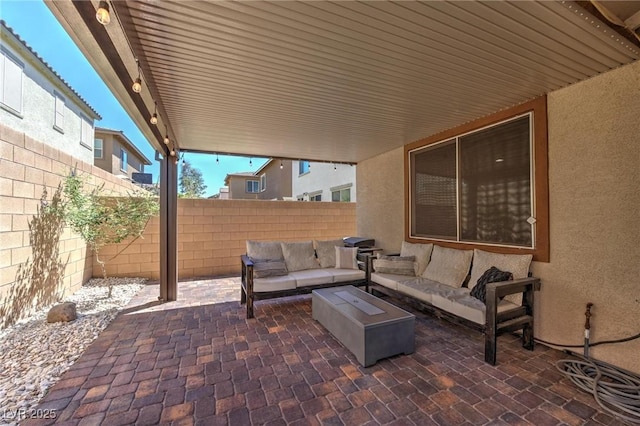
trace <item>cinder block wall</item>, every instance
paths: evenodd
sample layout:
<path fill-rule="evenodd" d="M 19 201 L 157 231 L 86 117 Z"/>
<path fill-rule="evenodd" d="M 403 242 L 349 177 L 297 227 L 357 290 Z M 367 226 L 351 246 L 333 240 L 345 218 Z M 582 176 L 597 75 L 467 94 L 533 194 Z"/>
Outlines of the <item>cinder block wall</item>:
<path fill-rule="evenodd" d="M 178 199 L 178 256 L 179 278 L 231 275 L 240 273 L 240 255 L 246 252 L 246 240 L 264 240 L 292 241 L 332 239 L 355 235 L 356 229 L 356 216 L 355 203 L 317 203 L 290 201 Z M 103 251 L 105 259 L 121 251 L 123 252 L 107 265 L 108 276 L 137 276 L 159 279 L 159 221 L 157 217 L 150 222 L 144 235 L 126 248 L 127 243 L 106 247 Z M 100 265 L 94 264 L 94 276 L 100 276 Z"/>
<path fill-rule="evenodd" d="M 29 224 L 37 213 L 44 190 L 48 191 L 46 200 L 50 201 L 62 179 L 73 167 L 90 176 L 88 185 L 104 184 L 105 190 L 117 195 L 133 190 L 135 186 L 91 165 L 81 161 L 40 141 L 35 140 L 20 132 L 0 124 L 0 329 L 8 316 L 16 318 L 27 314 L 35 306 L 51 303 L 61 296 L 73 293 L 93 275 L 93 257 L 82 240 L 64 227 L 58 234 L 49 229 L 50 237 L 59 241 L 56 247 L 48 246 L 46 237 L 35 251 L 31 247 L 32 234 L 29 230 Z M 58 260 L 52 258 L 54 254 L 58 254 Z M 36 271 L 34 280 L 31 272 Z"/>

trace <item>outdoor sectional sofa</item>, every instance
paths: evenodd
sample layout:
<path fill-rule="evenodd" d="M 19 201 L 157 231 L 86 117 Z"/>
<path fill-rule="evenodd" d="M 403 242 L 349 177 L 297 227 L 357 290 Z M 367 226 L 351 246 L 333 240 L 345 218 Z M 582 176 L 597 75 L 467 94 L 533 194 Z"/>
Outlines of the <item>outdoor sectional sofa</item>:
<path fill-rule="evenodd" d="M 528 276 L 532 255 L 498 254 L 480 250 L 459 250 L 431 244 L 414 244 L 403 242 L 400 256 L 369 256 L 367 260 L 367 279 L 372 293 L 381 293 L 400 300 L 442 318 L 471 327 L 484 333 L 485 337 L 484 361 L 496 365 L 496 339 L 499 334 L 522 330 L 522 346 L 530 351 L 534 348 L 533 330 L 534 320 L 534 292 L 540 289 L 540 279 Z M 504 280 L 508 275 L 511 280 L 499 282 L 490 282 L 501 275 Z M 480 290 L 486 285 L 486 293 Z M 480 287 L 473 291 L 478 282 Z"/>
<path fill-rule="evenodd" d="M 356 260 L 357 248 L 345 248 L 342 240 L 289 242 L 264 242 L 247 240 L 247 254 L 241 256 L 241 304 L 246 303 L 246 318 L 254 318 L 254 301 L 259 300 L 311 293 L 313 289 L 345 285 L 366 285 L 366 272 L 359 268 Z"/>

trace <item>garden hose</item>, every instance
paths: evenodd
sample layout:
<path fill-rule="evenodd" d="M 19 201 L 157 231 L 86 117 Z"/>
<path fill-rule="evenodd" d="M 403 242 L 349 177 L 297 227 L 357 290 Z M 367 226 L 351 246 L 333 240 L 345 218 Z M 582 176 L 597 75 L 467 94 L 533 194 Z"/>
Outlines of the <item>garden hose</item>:
<path fill-rule="evenodd" d="M 574 384 L 584 391 L 592 394 L 599 405 L 606 411 L 628 422 L 640 424 L 640 377 L 605 364 L 567 351 L 580 359 L 567 359 L 561 360 L 556 363 L 558 370 L 567 375 Z"/>
<path fill-rule="evenodd" d="M 590 323 L 592 303 L 587 303 L 585 315 L 584 357 L 566 350 L 566 352 L 575 356 L 580 359 L 566 359 L 556 362 L 557 369 L 569 377 L 572 382 L 582 390 L 592 394 L 597 403 L 606 411 L 617 417 L 629 422 L 640 424 L 640 377 L 610 365 L 589 358 L 589 347 L 597 344 L 590 344 Z M 598 342 L 600 344 L 613 342 Z M 620 339 L 623 341 L 632 339 Z"/>

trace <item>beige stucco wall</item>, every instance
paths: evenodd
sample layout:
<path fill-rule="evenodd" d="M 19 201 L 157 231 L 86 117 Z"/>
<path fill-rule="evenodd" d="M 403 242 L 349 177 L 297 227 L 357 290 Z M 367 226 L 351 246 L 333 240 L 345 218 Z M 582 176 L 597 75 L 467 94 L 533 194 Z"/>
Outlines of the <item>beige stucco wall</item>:
<path fill-rule="evenodd" d="M 376 246 L 383 248 L 388 252 L 398 252 L 404 237 L 404 189 L 403 148 L 399 148 L 358 164 L 356 176 L 358 196 L 358 201 L 356 205 L 357 219 L 357 236 L 376 238 Z"/>
<path fill-rule="evenodd" d="M 551 263 L 533 265 L 533 272 L 544 280 L 539 299 L 537 335 L 550 341 L 581 343 L 586 302 L 594 302 L 591 335 L 592 341 L 616 339 L 640 333 L 640 223 L 637 218 L 640 208 L 640 61 L 630 65 L 550 94 L 548 98 Z M 592 348 L 592 356 L 640 373 L 640 339 L 633 342 Z"/>
<path fill-rule="evenodd" d="M 640 61 L 553 93 L 548 96 L 549 142 L 550 222 L 551 263 L 533 263 L 532 272 L 542 279 L 542 289 L 537 296 L 535 336 L 545 340 L 570 344 L 583 344 L 585 303 L 593 302 L 591 338 L 592 342 L 626 337 L 640 332 L 640 223 L 637 216 L 640 210 L 640 73 Z M 404 236 L 404 165 L 401 148 L 358 164 L 358 201 L 357 212 L 358 234 L 375 237 L 378 245 L 389 251 L 398 251 Z M 628 343 L 599 346 L 591 349 L 591 356 L 635 372 L 640 372 L 640 339 Z"/>

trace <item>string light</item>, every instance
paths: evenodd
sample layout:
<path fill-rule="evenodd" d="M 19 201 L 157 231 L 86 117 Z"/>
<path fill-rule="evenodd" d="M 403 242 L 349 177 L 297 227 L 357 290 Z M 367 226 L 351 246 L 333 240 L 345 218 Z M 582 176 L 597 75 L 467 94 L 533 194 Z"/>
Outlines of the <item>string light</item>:
<path fill-rule="evenodd" d="M 220 165 L 219 164 L 219 158 L 217 152 L 216 154 L 216 164 Z"/>
<path fill-rule="evenodd" d="M 186 160 L 184 158 L 184 152 L 182 155 L 182 165 L 185 166 L 186 164 Z"/>
<path fill-rule="evenodd" d="M 137 58 L 136 61 L 138 72 L 138 76 L 135 80 L 132 86 L 132 90 L 136 93 L 141 93 L 142 89 L 141 75 L 139 62 Z"/>
<path fill-rule="evenodd" d="M 100 1 L 99 6 L 96 12 L 96 18 L 99 23 L 106 26 L 110 23 L 110 17 L 109 6 L 107 2 L 105 1 Z"/>
<path fill-rule="evenodd" d="M 334 171 L 338 170 L 337 169 L 337 167 L 335 163 L 334 164 Z"/>
<path fill-rule="evenodd" d="M 250 158 L 249 165 L 251 168 L 252 166 L 252 158 Z"/>
<path fill-rule="evenodd" d="M 280 166 L 281 171 L 283 168 L 284 168 L 282 160 L 281 159 Z"/>
<path fill-rule="evenodd" d="M 150 123 L 154 125 L 157 125 L 158 121 L 157 108 L 157 102 L 154 102 L 154 112 L 150 119 Z"/>
<path fill-rule="evenodd" d="M 164 144 L 167 145 L 169 144 L 170 140 L 168 134 L 166 134 L 164 140 Z"/>
<path fill-rule="evenodd" d="M 175 156 L 176 153 L 175 150 L 172 149 L 170 152 L 171 157 L 172 156 Z"/>

